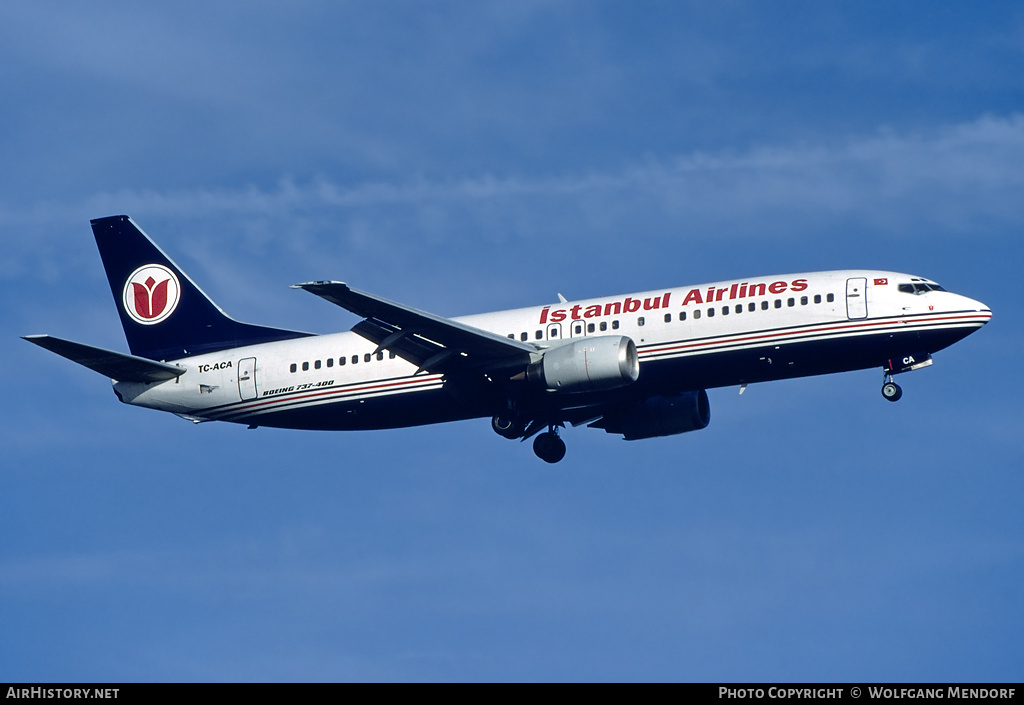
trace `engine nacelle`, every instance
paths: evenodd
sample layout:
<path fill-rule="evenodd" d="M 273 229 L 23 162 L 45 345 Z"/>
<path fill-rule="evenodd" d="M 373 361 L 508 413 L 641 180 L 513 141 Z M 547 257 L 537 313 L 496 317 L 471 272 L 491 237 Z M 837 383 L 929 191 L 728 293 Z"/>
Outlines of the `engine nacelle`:
<path fill-rule="evenodd" d="M 592 427 L 604 428 L 608 433 L 621 433 L 626 441 L 674 435 L 705 428 L 710 423 L 710 404 L 705 390 L 669 396 L 655 396 L 620 409 L 591 424 Z"/>
<path fill-rule="evenodd" d="M 606 390 L 625 386 L 636 381 L 639 375 L 639 362 L 636 346 L 630 338 L 623 336 L 597 336 L 577 340 L 545 351 L 541 360 L 531 365 L 527 372 L 527 380 L 551 390 L 567 392 L 584 392 Z"/>

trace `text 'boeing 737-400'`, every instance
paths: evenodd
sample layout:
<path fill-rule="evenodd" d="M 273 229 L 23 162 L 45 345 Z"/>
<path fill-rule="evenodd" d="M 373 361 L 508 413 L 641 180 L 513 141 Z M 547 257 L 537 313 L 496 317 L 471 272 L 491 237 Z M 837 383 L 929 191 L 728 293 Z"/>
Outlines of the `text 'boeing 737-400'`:
<path fill-rule="evenodd" d="M 44 335 L 26 336 L 27 340 L 113 379 L 114 392 L 121 402 L 171 412 L 195 422 L 216 420 L 290 429 L 357 430 L 403 427 L 490 416 L 493 430 L 509 440 L 534 438 L 534 453 L 551 464 L 566 454 L 558 429 L 585 424 L 632 440 L 673 435 L 706 428 L 711 417 L 706 389 L 877 367 L 883 368 L 883 397 L 896 402 L 903 393 L 892 376 L 932 364 L 932 354 L 964 338 L 991 320 L 991 311 L 982 303 L 948 291 L 929 279 L 889 271 L 847 270 L 760 277 L 450 318 L 441 317 L 329 280 L 295 285 L 363 318 L 349 332 L 321 335 L 241 323 L 228 316 L 127 217 L 114 215 L 91 222 L 131 355 Z"/>

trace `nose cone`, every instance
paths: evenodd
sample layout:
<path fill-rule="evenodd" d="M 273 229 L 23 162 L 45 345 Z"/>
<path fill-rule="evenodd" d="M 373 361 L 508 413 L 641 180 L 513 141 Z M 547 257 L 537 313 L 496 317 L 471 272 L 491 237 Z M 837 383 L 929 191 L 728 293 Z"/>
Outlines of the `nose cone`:
<path fill-rule="evenodd" d="M 958 297 L 962 300 L 959 302 L 961 308 L 965 313 L 970 314 L 969 318 L 972 322 L 976 323 L 979 328 L 988 322 L 992 316 L 992 312 L 990 308 L 982 302 L 963 296 Z"/>
<path fill-rule="evenodd" d="M 928 351 L 934 353 L 970 335 L 984 326 L 992 317 L 992 311 L 983 303 L 958 294 L 944 292 L 941 302 L 937 299 L 934 309 L 929 310 L 934 317 L 937 346 Z"/>
<path fill-rule="evenodd" d="M 978 312 L 986 315 L 986 321 L 992 317 L 992 311 L 988 306 L 979 301 L 967 298 L 966 300 L 969 306 Z"/>

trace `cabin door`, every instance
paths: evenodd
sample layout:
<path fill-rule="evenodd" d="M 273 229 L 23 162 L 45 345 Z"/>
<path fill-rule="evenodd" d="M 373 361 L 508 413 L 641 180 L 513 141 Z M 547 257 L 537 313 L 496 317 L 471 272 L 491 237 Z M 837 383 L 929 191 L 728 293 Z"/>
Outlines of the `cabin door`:
<path fill-rule="evenodd" d="M 867 318 L 866 287 L 866 278 L 860 278 L 851 278 L 847 280 L 847 292 L 846 296 L 848 316 L 849 320 Z"/>
<path fill-rule="evenodd" d="M 239 361 L 238 366 L 238 383 L 240 396 L 243 401 L 253 400 L 257 397 L 256 380 L 256 358 L 246 358 Z"/>

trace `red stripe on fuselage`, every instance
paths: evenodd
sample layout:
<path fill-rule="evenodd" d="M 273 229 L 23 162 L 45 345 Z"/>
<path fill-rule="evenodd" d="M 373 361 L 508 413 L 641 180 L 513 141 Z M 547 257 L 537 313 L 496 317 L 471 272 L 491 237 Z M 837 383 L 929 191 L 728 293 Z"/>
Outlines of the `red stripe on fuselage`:
<path fill-rule="evenodd" d="M 973 313 L 969 315 L 953 316 L 937 316 L 913 319 L 907 318 L 899 318 L 841 325 L 821 326 L 800 326 L 790 329 L 777 329 L 764 333 L 753 335 L 724 335 L 719 337 L 705 339 L 691 343 L 674 344 L 666 346 L 652 346 L 644 349 L 644 353 L 651 355 L 679 350 L 721 346 L 766 339 L 781 339 L 799 335 L 814 335 L 836 331 L 854 331 L 901 324 L 918 327 L 914 324 L 954 320 L 965 321 L 981 318 L 987 320 L 991 318 L 991 314 Z"/>
<path fill-rule="evenodd" d="M 333 387 L 315 392 L 276 396 L 252 403 L 236 404 L 220 408 L 216 413 L 220 415 L 231 415 L 256 411 L 276 405 L 287 405 L 305 400 L 324 397 L 350 395 L 372 390 L 391 389 L 399 389 L 413 385 L 425 386 L 434 384 L 440 381 L 440 376 L 431 376 L 408 378 L 376 384 L 357 383 L 353 386 Z"/>

